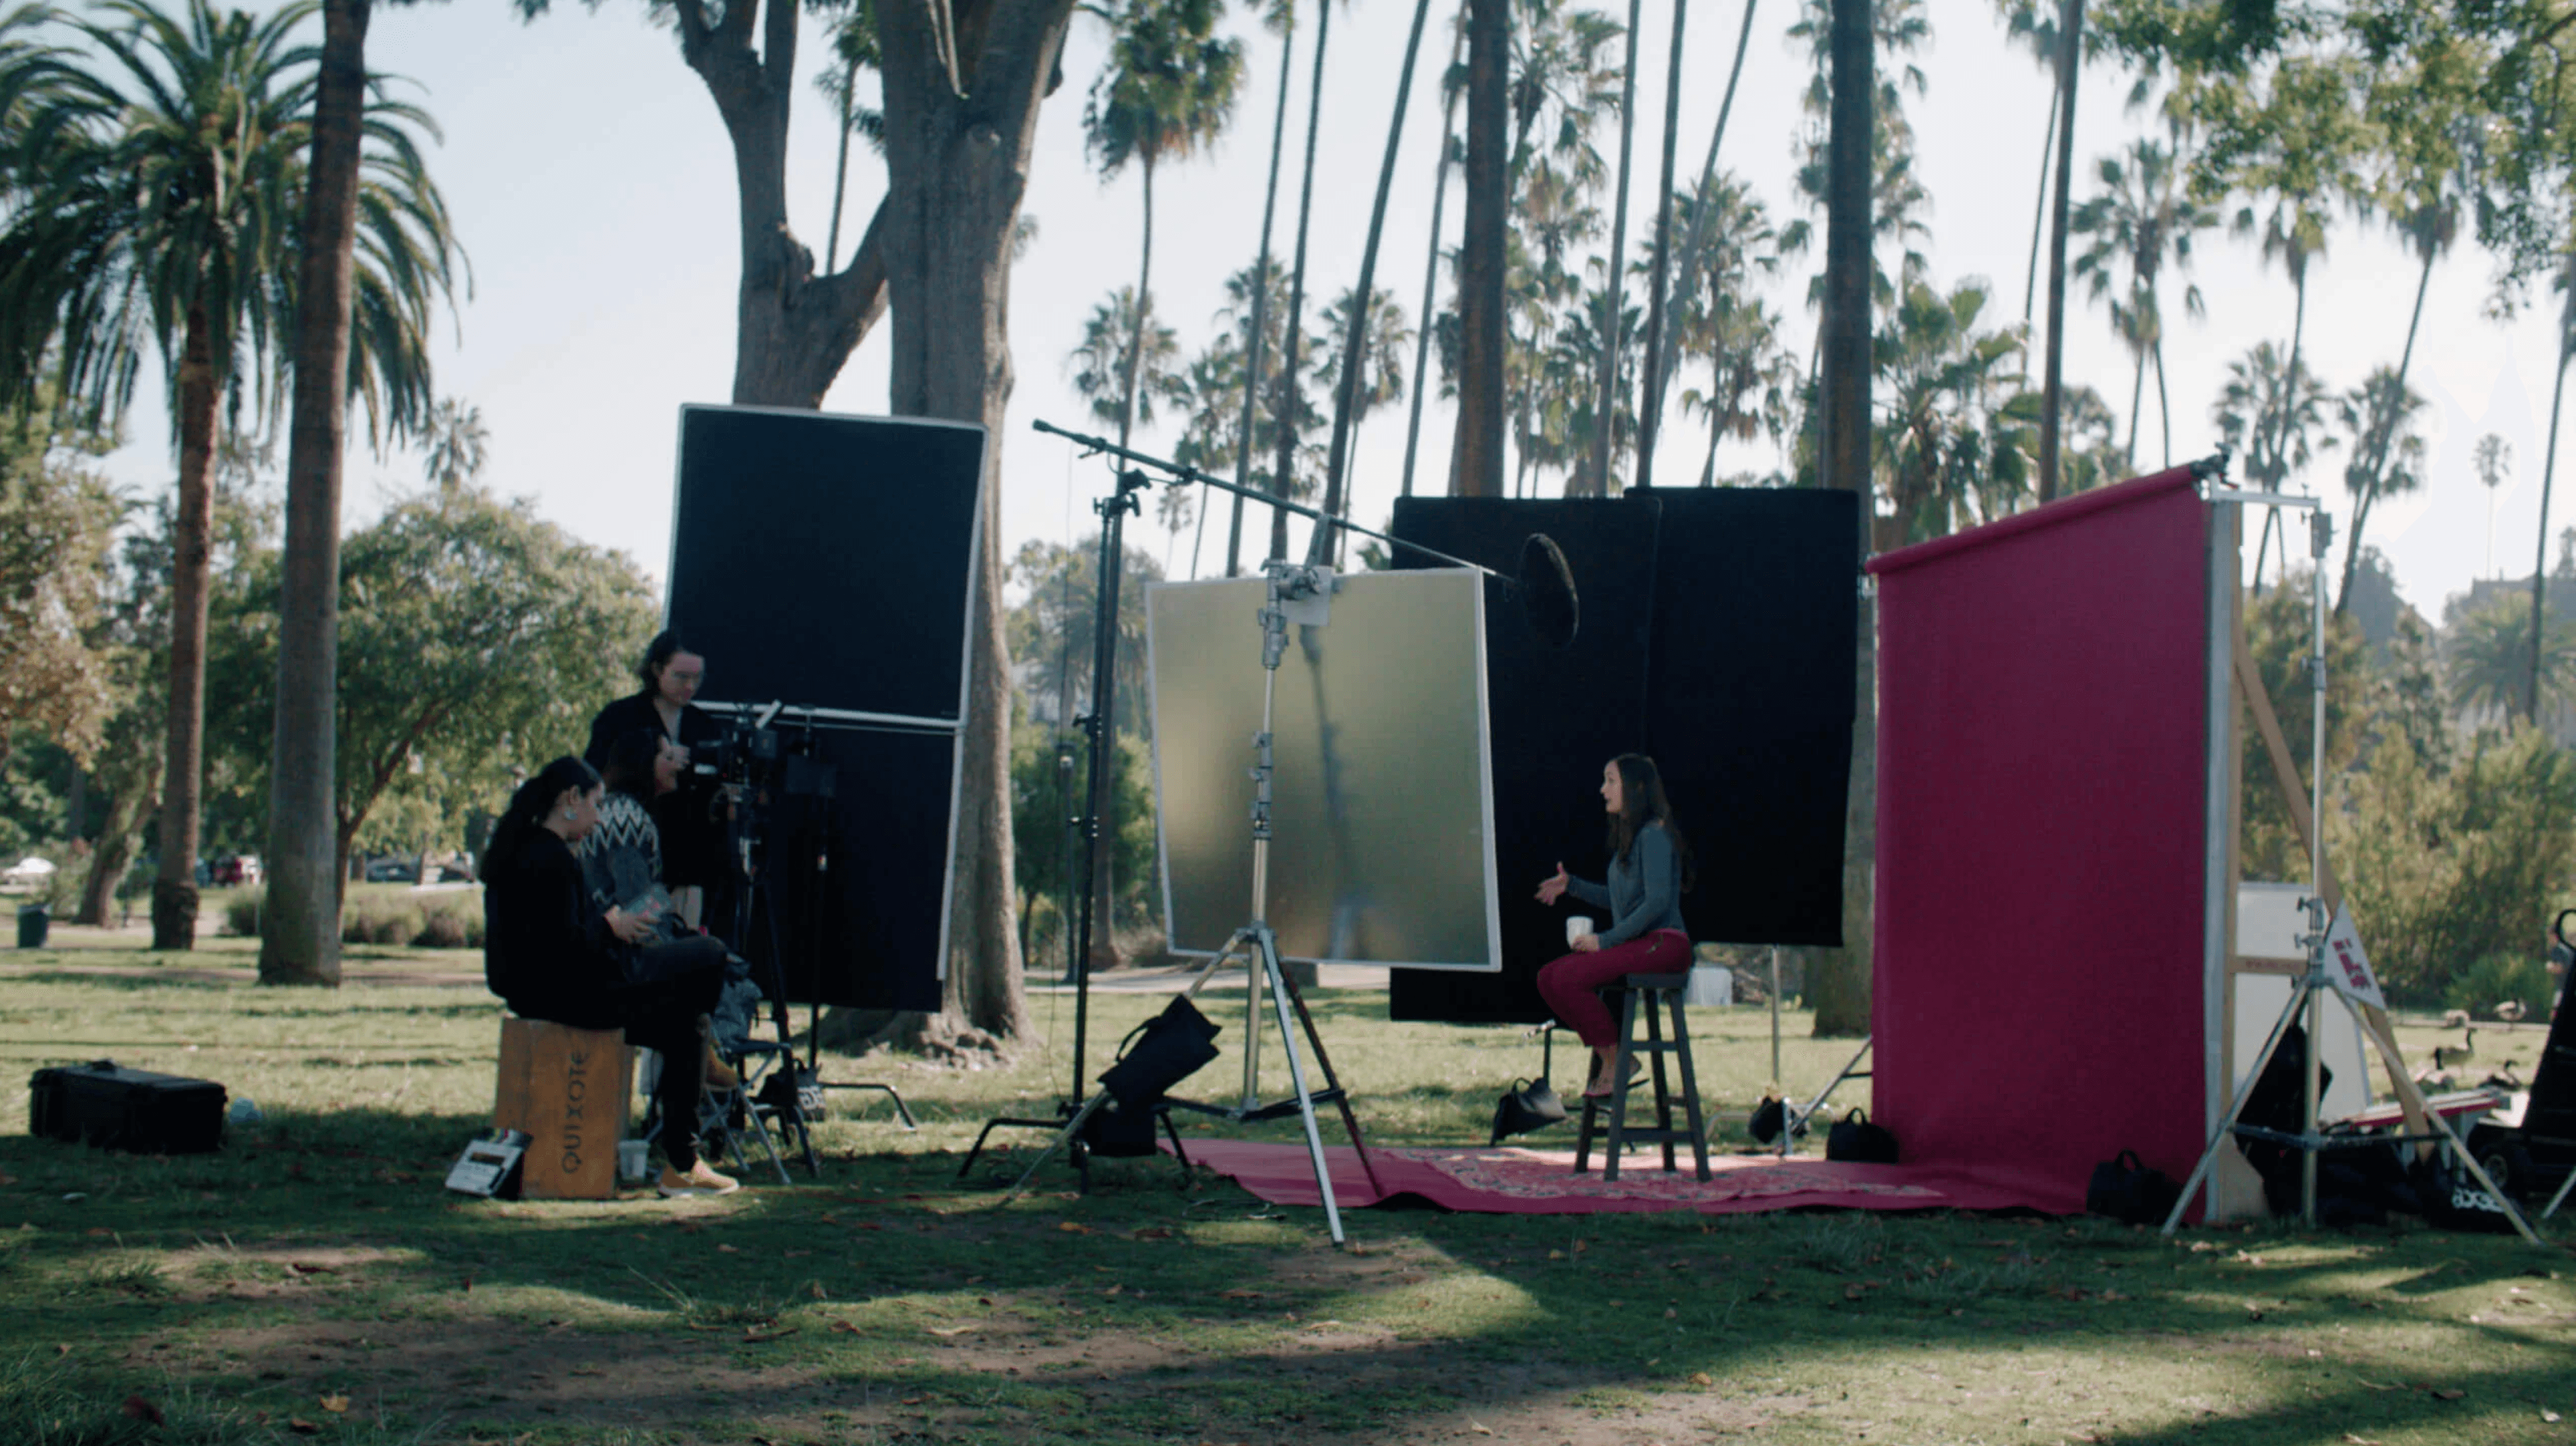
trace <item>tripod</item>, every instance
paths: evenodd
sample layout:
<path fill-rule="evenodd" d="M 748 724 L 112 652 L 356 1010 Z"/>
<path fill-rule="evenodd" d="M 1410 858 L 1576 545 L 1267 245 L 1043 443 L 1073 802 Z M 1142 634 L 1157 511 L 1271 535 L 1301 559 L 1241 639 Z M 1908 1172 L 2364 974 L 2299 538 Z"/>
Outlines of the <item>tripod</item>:
<path fill-rule="evenodd" d="M 2319 1130 L 2319 1106 L 2323 991 L 2339 993 L 2357 1016 L 2385 1005 L 2347 914 L 2328 906 L 2323 818 L 2327 694 L 2325 564 L 2332 542 L 2332 520 L 2313 499 L 2264 496 L 2262 501 L 2309 508 L 2312 559 L 2311 652 L 2307 660 L 2312 684 L 2310 791 L 2307 805 L 2310 881 L 2304 904 L 2310 929 L 2301 938 L 2308 961 L 2244 1082 L 2216 1123 L 2205 1148 L 2163 1224 L 2161 1233 L 2171 1236 L 2231 1135 L 2273 1141 L 2301 1152 L 2301 1220 L 2312 1229 L 2316 1223 L 2317 1156 L 2324 1150 L 2375 1144 L 2446 1143 L 2527 1241 L 2540 1243 L 2523 1217 L 2436 1109 L 2422 1111 L 2430 1132 L 2389 1137 L 2327 1136 Z M 2294 1133 L 2241 1123 L 2240 1118 L 2291 1025 L 2305 1015 L 2301 1129 Z M 2404 1070 L 2389 1040 L 2376 1028 L 2364 1031 L 2402 1087 Z M 2287 752 L 2277 752 L 2287 789 Z M 2251 501 L 2254 494 L 2240 494 L 2235 500 Z"/>
<path fill-rule="evenodd" d="M 1274 759 L 1272 743 L 1277 670 L 1286 648 L 1288 623 L 1317 628 L 1327 624 L 1333 580 L 1331 569 L 1273 560 L 1264 565 L 1268 601 L 1261 611 L 1264 696 L 1262 728 L 1255 738 L 1251 916 L 1193 978 L 1182 996 L 1193 999 L 1228 961 L 1240 957 L 1247 967 L 1247 1024 L 1244 1041 L 1244 1093 L 1239 1105 L 1221 1106 L 1174 1098 L 1171 1105 L 1243 1123 L 1299 1115 L 1331 1236 L 1338 1246 L 1346 1241 L 1316 1117 L 1317 1103 L 1336 1105 L 1365 1172 L 1378 1185 L 1362 1132 L 1303 1000 L 1279 958 L 1276 936 L 1266 919 Z M 1259 1000 L 1266 991 L 1280 1031 L 1294 1098 L 1266 1106 L 1258 1103 L 1257 1078 Z M 1059 1146 L 1077 1149 L 1080 1130 L 1111 1095 L 1102 1088 L 1075 1109 L 1055 1139 L 1011 1188 L 1017 1194 Z M 1311 1090 L 1296 1040 L 1301 1028 L 1325 1077 L 1325 1090 Z"/>

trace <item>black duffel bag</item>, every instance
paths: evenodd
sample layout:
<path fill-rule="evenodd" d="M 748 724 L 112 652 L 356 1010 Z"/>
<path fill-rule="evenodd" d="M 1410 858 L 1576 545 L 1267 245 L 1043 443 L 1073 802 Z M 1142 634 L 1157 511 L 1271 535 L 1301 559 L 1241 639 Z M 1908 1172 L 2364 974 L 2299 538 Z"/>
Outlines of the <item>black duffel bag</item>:
<path fill-rule="evenodd" d="M 1900 1149 L 1896 1137 L 1884 1127 L 1870 1122 L 1862 1109 L 1854 1108 L 1842 1119 L 1831 1126 L 1827 1136 L 1826 1157 L 1829 1161 L 1852 1163 L 1895 1164 L 1900 1162 Z"/>
<path fill-rule="evenodd" d="M 1174 1085 L 1219 1057 L 1214 1040 L 1220 1029 L 1185 996 L 1174 997 L 1163 1012 L 1132 1030 L 1122 1043 L 1116 1062 L 1100 1076 L 1100 1083 L 1110 1092 L 1123 1112 L 1144 1113 Z"/>
<path fill-rule="evenodd" d="M 2113 1160 L 2095 1165 L 2088 1187 L 2085 1208 L 2088 1213 L 2107 1216 L 2131 1225 L 2161 1225 L 2181 1198 L 2181 1186 L 2166 1173 L 2146 1167 L 2134 1151 L 2122 1150 Z"/>

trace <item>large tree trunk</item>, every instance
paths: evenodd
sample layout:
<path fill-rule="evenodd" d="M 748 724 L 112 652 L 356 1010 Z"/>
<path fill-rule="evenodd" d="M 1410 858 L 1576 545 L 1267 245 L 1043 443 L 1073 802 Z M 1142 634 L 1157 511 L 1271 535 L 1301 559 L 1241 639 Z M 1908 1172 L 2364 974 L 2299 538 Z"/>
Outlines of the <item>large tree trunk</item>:
<path fill-rule="evenodd" d="M 1675 264 L 1686 284 L 1694 284 L 1713 211 L 1710 204 L 1716 188 L 1721 144 L 1728 125 L 1754 21 L 1758 0 L 1746 0 L 1729 76 L 1700 175 L 1689 226 Z M 1658 387 L 1677 371 L 1680 340 L 1678 329 L 1667 332 L 1659 359 L 1652 373 Z M 1660 412 L 1661 400 L 1659 391 L 1649 403 Z M 1681 24 L 1677 9 L 1676 26 Z"/>
<path fill-rule="evenodd" d="M 1294 11 L 1289 6 L 1281 32 L 1281 63 L 1264 210 L 1254 273 L 1254 299 L 1246 337 L 1244 398 L 1236 452 L 1235 482 L 1238 488 L 1249 486 L 1263 365 L 1265 360 L 1270 252 L 1293 73 Z M 1241 546 L 1245 497 L 1241 491 L 1231 494 L 1226 576 L 1241 576 Z"/>
<path fill-rule="evenodd" d="M 2027 384 L 2029 347 L 2027 343 L 2034 317 L 2039 261 L 2051 191 L 2049 182 L 2058 126 L 2058 108 L 2062 93 L 2058 85 L 2052 84 L 2050 106 L 2046 123 L 2039 182 L 2034 203 L 2034 217 L 2026 279 L 2024 316 L 2023 379 Z"/>
<path fill-rule="evenodd" d="M 1277 414 L 1279 431 L 1274 459 L 1273 496 L 1291 498 L 1300 433 L 1302 309 L 1304 299 L 1308 240 L 1331 3 L 1319 3 L 1298 220 L 1291 267 L 1289 300 L 1285 320 L 1282 367 L 1279 378 L 1282 402 Z M 1287 558 L 1288 511 L 1273 507 L 1268 559 Z"/>
<path fill-rule="evenodd" d="M 1874 32 L 1871 0 L 1833 0 L 1830 56 L 1832 69 L 1824 335 L 1821 343 L 1824 485 L 1857 493 L 1862 538 L 1874 511 L 1871 451 L 1871 243 L 1874 111 Z M 1847 804 L 1843 947 L 1811 954 L 1807 994 L 1818 1036 L 1864 1035 L 1870 1028 L 1874 880 L 1875 724 L 1873 609 L 1863 604 L 1855 646 L 1856 718 Z"/>
<path fill-rule="evenodd" d="M 151 793 L 147 770 L 135 770 L 111 798 L 72 923 L 105 928 L 115 922 L 113 906 L 116 887 L 132 864 L 140 825 L 157 807 L 157 798 Z"/>
<path fill-rule="evenodd" d="M 188 311 L 176 384 L 180 438 L 177 494 L 174 514 L 167 722 L 159 833 L 159 866 L 152 897 L 153 948 L 160 950 L 191 950 L 199 900 L 195 869 L 198 851 L 203 760 L 205 649 L 207 635 L 213 452 L 219 392 L 208 319 L 202 305 Z"/>
<path fill-rule="evenodd" d="M 1040 101 L 1051 90 L 1072 0 L 972 0 L 955 11 L 958 82 L 953 85 L 940 46 L 939 0 L 888 0 L 879 10 L 889 193 L 884 209 L 886 273 L 893 303 L 890 404 L 894 413 L 981 422 L 988 430 L 983 531 L 972 606 L 968 717 L 950 949 L 941 1013 L 909 1032 L 931 1045 L 1002 1042 L 1026 1035 L 1030 1028 L 1017 949 L 1009 784 L 1009 661 L 1003 629 L 1000 449 L 1013 376 L 1006 324 L 1010 259 Z"/>
<path fill-rule="evenodd" d="M 334 986 L 340 982 L 339 909 L 342 876 L 336 838 L 336 675 L 339 537 L 357 186 L 365 89 L 365 38 L 370 18 L 370 0 L 326 0 L 324 45 L 315 106 L 314 145 L 301 236 L 274 733 L 266 886 L 261 921 L 261 982 Z"/>
<path fill-rule="evenodd" d="M 1415 8 L 1361 260 L 1336 386 L 1327 470 L 1327 483 L 1321 509 L 1327 517 L 1340 518 L 1348 512 L 1347 472 L 1361 408 L 1362 374 L 1373 313 L 1374 273 L 1423 31 L 1431 0 L 1416 0 Z M 1308 563 L 1321 565 L 1338 557 L 1340 530 L 1329 523 L 1318 523 L 1309 539 Z"/>
<path fill-rule="evenodd" d="M 1150 150 L 1139 151 L 1143 202 L 1143 225 L 1139 269 L 1133 300 L 1133 318 L 1125 363 L 1118 442 L 1122 448 L 1129 445 L 1138 410 L 1141 363 L 1149 321 L 1150 278 L 1153 247 L 1153 159 Z M 1086 967 L 1093 973 L 1114 969 L 1121 960 L 1114 929 L 1112 847 L 1093 848 L 1090 887 L 1096 926 L 1091 935 Z M 1089 780 L 1089 815 L 1097 819 L 1101 838 L 1113 840 L 1118 836 L 1115 812 L 1116 741 L 1112 736 L 1107 756 L 1110 765 Z M 1092 707 L 1095 717 L 1113 718 L 1115 678 L 1092 679 Z M 1095 588 L 1108 586 L 1109 573 L 1095 575 Z M 1109 566 L 1123 570 L 1124 558 L 1106 559 Z"/>
<path fill-rule="evenodd" d="M 1453 493 L 1460 496 L 1502 497 L 1504 490 L 1505 269 L 1508 211 L 1506 180 L 1509 84 L 1510 0 L 1468 0 L 1469 24 L 1464 223 L 1459 272 L 1460 357 L 1458 416 L 1453 455 Z"/>
<path fill-rule="evenodd" d="M 735 160 L 741 262 L 737 300 L 737 354 L 732 399 L 737 404 L 815 408 L 884 307 L 887 276 L 875 220 L 849 268 L 817 277 L 812 252 L 796 239 L 787 219 L 785 176 L 789 115 L 794 84 L 798 7 L 794 0 L 753 1 L 727 6 L 718 24 L 709 27 L 701 0 L 675 0 L 683 58 L 701 76 L 726 126 Z M 753 50 L 755 26 L 760 32 L 761 50 Z"/>
<path fill-rule="evenodd" d="M 2062 437 L 2063 364 L 2067 248 L 2069 228 L 2075 102 L 2080 71 L 2083 0 L 2064 0 L 2060 33 L 2057 170 L 2051 225 L 2047 331 L 2039 457 L 2039 502 L 2053 501 L 2058 491 Z"/>

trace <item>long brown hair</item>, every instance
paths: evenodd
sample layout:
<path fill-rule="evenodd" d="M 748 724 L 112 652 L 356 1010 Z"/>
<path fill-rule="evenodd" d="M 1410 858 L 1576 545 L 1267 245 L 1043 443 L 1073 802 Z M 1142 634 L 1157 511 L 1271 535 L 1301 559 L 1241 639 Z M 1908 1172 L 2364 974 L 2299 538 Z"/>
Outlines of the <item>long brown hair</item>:
<path fill-rule="evenodd" d="M 1695 858 L 1677 822 L 1656 764 L 1646 754 L 1625 753 L 1612 760 L 1621 782 L 1622 809 L 1610 818 L 1608 843 L 1614 858 L 1627 859 L 1638 834 L 1650 823 L 1661 822 L 1675 850 L 1681 889 L 1687 892 L 1695 883 Z"/>

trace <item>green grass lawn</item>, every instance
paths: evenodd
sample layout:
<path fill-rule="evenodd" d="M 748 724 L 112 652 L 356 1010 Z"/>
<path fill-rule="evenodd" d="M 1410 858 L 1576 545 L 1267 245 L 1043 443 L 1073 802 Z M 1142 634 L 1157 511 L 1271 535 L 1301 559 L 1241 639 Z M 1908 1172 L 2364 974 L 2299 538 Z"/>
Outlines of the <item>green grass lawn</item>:
<path fill-rule="evenodd" d="M 1332 1250 L 1319 1211 L 1267 1208 L 1224 1182 L 1159 1161 L 1097 1163 L 1088 1200 L 1059 1166 L 1019 1200 L 953 1176 L 983 1118 L 1046 1111 L 1069 1080 L 1072 1000 L 1032 998 L 1040 1042 L 1006 1067 L 958 1071 L 887 1056 L 826 1062 L 830 1077 L 897 1085 L 923 1124 L 905 1135 L 879 1103 L 822 1127 L 825 1178 L 708 1201 L 548 1204 L 469 1201 L 439 1189 L 448 1162 L 488 1117 L 499 1009 L 470 978 L 480 956 L 353 948 L 347 987 L 330 993 L 255 988 L 249 941 L 221 939 L 174 960 L 87 931 L 57 930 L 61 950 L 0 955 L 0 1060 L 18 1071 L 94 1057 L 216 1079 L 264 1112 L 217 1156 L 148 1160 L 27 1139 L 25 1094 L 0 1091 L 0 1443 L 139 1442 L 1313 1442 L 2102 1442 L 2576 1442 L 2576 1267 L 2563 1218 L 2546 1249 L 2409 1227 L 2309 1236 L 2268 1227 L 2187 1233 L 2179 1243 L 2104 1222 L 1932 1214 L 1481 1216 L 1378 1210 L 1345 1215 L 1354 1249 Z M 1389 1024 L 1377 992 L 1318 992 L 1315 1012 L 1376 1143 L 1482 1143 L 1495 1094 L 1539 1057 L 1520 1030 Z M 1695 1011 L 1702 1081 L 1732 1144 L 1771 1069 L 1762 1011 Z M 1809 1088 L 1850 1054 L 1791 1013 L 1784 1073 Z M 1090 1026 L 1093 1067 L 1162 996 L 1098 993 Z M 1240 990 L 1211 1004 L 1230 1050 L 1195 1086 L 1221 1096 L 1239 1072 Z M 2539 1030 L 2480 1030 L 2478 1059 L 2536 1055 Z M 1285 1084 L 1272 1035 L 1265 1085 Z M 1019 1134 L 994 1170 L 1037 1143 Z"/>

